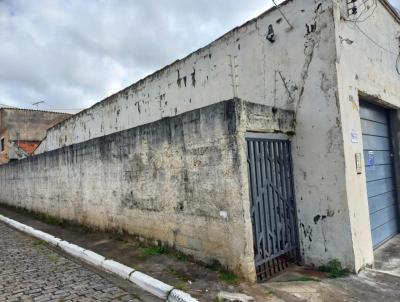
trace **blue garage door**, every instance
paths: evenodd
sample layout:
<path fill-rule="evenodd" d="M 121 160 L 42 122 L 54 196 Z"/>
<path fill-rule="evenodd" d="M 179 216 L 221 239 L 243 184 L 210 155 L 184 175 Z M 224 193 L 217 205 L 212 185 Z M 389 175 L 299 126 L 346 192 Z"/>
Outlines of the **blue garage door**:
<path fill-rule="evenodd" d="M 365 166 L 366 174 L 368 199 L 371 225 L 372 238 L 374 249 L 381 244 L 398 233 L 398 209 L 396 197 L 394 178 L 393 159 L 390 135 L 388 110 L 365 102 L 360 105 L 360 115 L 361 119 Z"/>

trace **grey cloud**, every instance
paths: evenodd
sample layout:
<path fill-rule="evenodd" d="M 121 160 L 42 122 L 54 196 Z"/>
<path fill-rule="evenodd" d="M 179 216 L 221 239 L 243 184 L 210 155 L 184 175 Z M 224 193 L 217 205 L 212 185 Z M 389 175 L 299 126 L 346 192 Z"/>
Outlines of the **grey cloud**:
<path fill-rule="evenodd" d="M 266 1 L 260 0 L 245 1 L 207 0 L 191 1 L 177 0 L 173 1 L 159 0 L 138 1 L 118 0 L 79 1 L 45 0 L 38 1 L 8 0 L 0 2 L 0 36 L 4 42 L 0 50 L 0 103 L 27 107 L 32 102 L 39 100 L 46 100 L 48 106 L 54 108 L 78 108 L 85 107 L 134 82 L 145 75 L 202 46 L 231 28 L 254 16 L 267 6 Z"/>
<path fill-rule="evenodd" d="M 205 45 L 225 32 L 262 12 L 271 5 L 271 0 L 250 0 L 242 1 L 220 0 L 199 0 L 195 1 L 179 0 L 88 0 L 0 0 L 0 38 L 2 42 L 0 49 L 0 102 L 18 106 L 29 107 L 32 102 L 45 99 L 49 108 L 78 108 L 87 107 L 122 88 L 133 83 L 145 75 Z M 399 0 L 391 0 L 393 4 L 399 6 Z"/>

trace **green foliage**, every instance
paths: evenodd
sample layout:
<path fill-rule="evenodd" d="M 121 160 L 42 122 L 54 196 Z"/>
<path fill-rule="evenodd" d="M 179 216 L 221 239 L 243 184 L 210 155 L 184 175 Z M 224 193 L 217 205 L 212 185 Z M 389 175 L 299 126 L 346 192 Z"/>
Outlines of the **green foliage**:
<path fill-rule="evenodd" d="M 63 226 L 64 224 L 63 220 L 59 219 L 55 217 L 44 215 L 45 216 L 43 220 L 48 224 L 52 225 Z"/>
<path fill-rule="evenodd" d="M 179 271 L 172 268 L 170 268 L 169 271 L 170 274 L 174 275 L 174 276 L 182 281 L 187 282 L 191 280 L 192 279 L 191 276 L 183 271 Z"/>
<path fill-rule="evenodd" d="M 189 260 L 188 256 L 182 253 L 176 253 L 176 259 L 183 262 L 187 262 Z"/>
<path fill-rule="evenodd" d="M 37 212 L 33 212 L 25 209 L 21 209 L 19 212 L 29 215 L 38 220 L 40 220 L 48 224 L 61 226 L 65 226 L 67 222 L 62 219 L 52 216 L 42 213 Z"/>
<path fill-rule="evenodd" d="M 169 252 L 168 248 L 164 246 L 160 246 L 158 247 L 147 247 L 143 248 L 143 255 L 146 256 L 150 256 L 161 255 L 168 254 Z"/>
<path fill-rule="evenodd" d="M 232 272 L 225 270 L 220 270 L 218 273 L 218 275 L 219 279 L 224 281 L 228 283 L 236 283 L 238 281 L 238 277 Z"/>
<path fill-rule="evenodd" d="M 187 284 L 182 282 L 172 282 L 173 287 L 180 290 L 186 290 L 187 286 Z"/>
<path fill-rule="evenodd" d="M 319 271 L 328 273 L 329 278 L 336 278 L 348 276 L 349 272 L 347 269 L 343 269 L 341 263 L 338 259 L 332 259 L 334 260 L 330 260 L 326 265 L 323 265 L 319 267 Z"/>

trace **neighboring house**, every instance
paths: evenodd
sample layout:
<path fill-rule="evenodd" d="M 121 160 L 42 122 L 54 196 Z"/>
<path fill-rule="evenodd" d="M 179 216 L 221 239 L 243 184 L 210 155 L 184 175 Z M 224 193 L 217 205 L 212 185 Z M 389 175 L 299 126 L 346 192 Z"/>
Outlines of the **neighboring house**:
<path fill-rule="evenodd" d="M 41 141 L 45 138 L 47 129 L 64 120 L 69 116 L 69 114 L 36 110 L 21 109 L 13 108 L 0 108 L 0 165 L 11 161 L 21 159 L 31 155 L 37 147 Z"/>
<path fill-rule="evenodd" d="M 400 143 L 400 17 L 387 1 L 294 0 L 285 2 L 226 34 L 217 40 L 51 128 L 32 157 L 0 167 L 0 202 L 19 206 L 104 229 L 117 229 L 162 242 L 205 262 L 218 262 L 250 280 L 264 280 L 285 267 L 287 262 L 298 261 L 312 265 L 320 265 L 336 258 L 346 267 L 355 272 L 374 263 L 374 249 L 399 232 Z"/>

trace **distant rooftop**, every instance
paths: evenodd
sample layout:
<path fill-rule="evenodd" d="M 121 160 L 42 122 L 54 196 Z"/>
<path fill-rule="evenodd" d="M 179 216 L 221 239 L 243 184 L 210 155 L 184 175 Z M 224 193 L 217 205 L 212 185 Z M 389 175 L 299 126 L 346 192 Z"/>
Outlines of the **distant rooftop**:
<path fill-rule="evenodd" d="M 0 110 L 4 109 L 9 110 L 15 110 L 28 111 L 41 112 L 48 113 L 61 114 L 68 115 L 72 115 L 72 114 L 64 112 L 55 111 L 47 110 L 32 109 L 26 108 L 21 108 L 9 106 L 4 105 L 0 105 Z"/>

